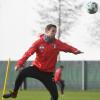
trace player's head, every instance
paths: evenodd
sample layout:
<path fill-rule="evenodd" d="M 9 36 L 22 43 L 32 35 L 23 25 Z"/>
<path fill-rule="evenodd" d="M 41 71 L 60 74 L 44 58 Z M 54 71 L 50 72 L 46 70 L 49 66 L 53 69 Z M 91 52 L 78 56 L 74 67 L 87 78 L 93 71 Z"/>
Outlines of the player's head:
<path fill-rule="evenodd" d="M 63 69 L 65 67 L 63 65 L 59 65 L 61 66 L 59 67 Z"/>
<path fill-rule="evenodd" d="M 45 32 L 49 37 L 54 38 L 55 38 L 55 36 L 57 29 L 56 25 L 52 24 L 48 24 L 45 29 Z"/>

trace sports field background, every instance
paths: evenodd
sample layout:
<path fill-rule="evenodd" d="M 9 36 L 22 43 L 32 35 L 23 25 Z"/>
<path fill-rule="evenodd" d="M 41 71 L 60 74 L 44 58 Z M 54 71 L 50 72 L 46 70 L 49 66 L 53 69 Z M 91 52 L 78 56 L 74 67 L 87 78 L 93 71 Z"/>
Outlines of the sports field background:
<path fill-rule="evenodd" d="M 59 63 L 58 61 L 56 67 L 58 67 L 62 64 L 64 67 L 63 73 L 62 75 L 62 79 L 66 80 L 65 81 L 65 89 L 68 90 L 82 90 L 83 85 L 84 85 L 84 89 L 87 90 L 100 90 L 100 61 L 60 61 Z M 17 75 L 18 74 L 18 70 L 17 73 L 14 69 L 16 62 L 17 61 L 11 61 L 10 64 L 10 69 L 8 78 L 7 83 L 7 87 L 8 89 L 12 89 L 14 87 L 14 83 Z M 27 85 L 27 89 L 32 89 L 37 88 L 35 89 L 40 89 L 44 88 L 43 84 L 37 80 L 31 78 L 27 78 L 29 79 L 26 79 Z M 0 61 L 0 89 L 3 89 L 4 82 L 5 76 L 6 71 L 7 61 Z M 30 65 L 31 63 L 31 61 L 29 61 L 26 63 L 26 67 Z M 83 72 L 83 67 L 84 67 L 84 71 Z M 83 65 L 84 62 L 84 66 Z"/>
<path fill-rule="evenodd" d="M 64 95 L 60 95 L 60 92 L 59 95 L 59 100 L 100 100 L 100 91 L 65 91 L 65 94 Z M 33 90 L 19 91 L 18 97 L 14 100 L 50 100 L 50 96 L 48 92 L 46 92 L 48 91 L 44 89 L 38 90 L 40 89 L 37 89 Z M 0 97 L 2 93 L 2 89 L 0 92 Z M 11 97 L 10 99 L 6 99 L 8 100 L 12 100 Z"/>
<path fill-rule="evenodd" d="M 100 100 L 100 61 L 86 61 L 85 64 L 85 87 L 86 87 L 85 91 L 82 91 L 82 62 L 80 61 L 70 61 L 64 62 L 64 61 L 62 62 L 58 62 L 56 67 L 59 67 L 60 63 L 61 64 L 65 66 L 62 77 L 65 81 L 65 86 L 66 84 L 65 90 L 65 94 L 62 96 L 63 95 L 59 95 L 59 100 Z M 32 79 L 27 79 L 27 90 L 20 90 L 18 96 L 15 100 L 50 100 L 50 96 L 48 92 L 44 87 L 38 80 Z M 14 71 L 14 68 L 16 61 L 11 61 L 10 71 L 9 72 L 9 76 L 7 81 L 7 85 L 6 92 L 7 92 L 13 88 L 16 77 L 18 73 Z M 4 81 L 6 70 L 7 61 L 1 61 L 0 64 L 0 97 L 2 96 L 3 87 L 4 83 Z M 29 61 L 26 65 L 26 66 L 29 65 L 30 62 Z M 6 99 L 9 100 L 13 100 L 11 99 Z M 58 93 L 60 94 L 60 92 Z"/>

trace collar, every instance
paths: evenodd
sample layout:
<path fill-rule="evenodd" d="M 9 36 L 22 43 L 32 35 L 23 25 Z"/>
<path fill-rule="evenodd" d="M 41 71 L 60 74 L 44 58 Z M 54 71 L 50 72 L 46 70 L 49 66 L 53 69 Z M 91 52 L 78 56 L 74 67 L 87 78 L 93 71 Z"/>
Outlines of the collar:
<path fill-rule="evenodd" d="M 43 36 L 45 37 L 43 37 L 46 42 L 48 43 L 52 43 L 55 39 L 53 39 L 46 35 Z"/>

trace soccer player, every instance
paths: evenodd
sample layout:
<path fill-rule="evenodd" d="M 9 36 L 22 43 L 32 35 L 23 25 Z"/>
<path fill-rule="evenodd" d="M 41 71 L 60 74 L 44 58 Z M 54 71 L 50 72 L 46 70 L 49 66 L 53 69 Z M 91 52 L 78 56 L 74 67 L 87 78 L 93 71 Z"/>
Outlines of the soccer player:
<path fill-rule="evenodd" d="M 6 98 L 10 98 L 8 97 L 15 98 L 16 98 L 18 93 L 19 87 L 20 87 L 22 83 L 25 78 L 29 77 L 37 79 L 42 82 L 49 92 L 51 96 L 51 100 L 58 100 L 58 93 L 55 81 L 53 80 L 53 76 L 55 68 L 55 65 L 57 61 L 57 55 L 58 55 L 60 51 L 69 52 L 75 54 L 75 55 L 78 54 L 82 53 L 81 51 L 76 48 L 75 48 L 71 46 L 66 43 L 64 43 L 61 41 L 55 38 L 56 33 L 57 29 L 56 25 L 50 24 L 46 26 L 45 30 L 45 34 L 42 34 L 39 39 L 35 41 L 32 45 L 17 62 L 15 68 L 15 70 L 18 70 L 22 68 L 23 66 L 24 68 L 24 64 L 29 57 L 35 53 L 36 53 L 36 57 L 34 61 L 33 61 L 31 66 L 27 67 L 21 71 L 18 75 L 16 79 L 14 88 L 12 92 L 7 94 L 4 94 L 3 97 Z"/>
<path fill-rule="evenodd" d="M 54 80 L 56 83 L 56 85 L 57 83 L 60 88 L 61 92 L 62 96 L 64 93 L 64 86 L 65 88 L 64 80 L 62 78 L 62 73 L 64 66 L 63 65 L 59 65 L 61 66 L 55 70 L 54 79 Z"/>

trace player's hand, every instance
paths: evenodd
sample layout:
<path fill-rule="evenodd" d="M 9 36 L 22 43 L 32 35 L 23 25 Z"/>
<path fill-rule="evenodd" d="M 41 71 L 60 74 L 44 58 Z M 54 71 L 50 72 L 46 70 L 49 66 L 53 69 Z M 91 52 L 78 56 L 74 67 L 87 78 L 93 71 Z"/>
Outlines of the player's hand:
<path fill-rule="evenodd" d="M 20 67 L 19 66 L 15 66 L 15 71 L 17 71 L 22 70 L 24 66 Z"/>
<path fill-rule="evenodd" d="M 85 53 L 83 52 L 79 50 L 78 49 L 75 53 L 76 54 L 78 54 Z"/>
<path fill-rule="evenodd" d="M 20 68 L 17 66 L 15 66 L 15 71 L 18 71 Z"/>

